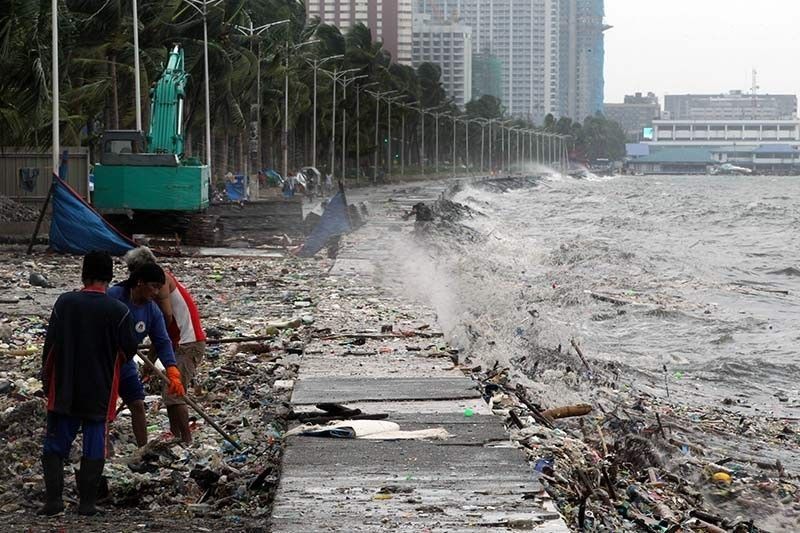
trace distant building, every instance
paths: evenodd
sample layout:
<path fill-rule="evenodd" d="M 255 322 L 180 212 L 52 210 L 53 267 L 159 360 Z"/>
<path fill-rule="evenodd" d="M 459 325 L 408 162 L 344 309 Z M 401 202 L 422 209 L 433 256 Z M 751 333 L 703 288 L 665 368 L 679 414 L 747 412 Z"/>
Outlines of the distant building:
<path fill-rule="evenodd" d="M 728 145 L 732 143 L 738 143 L 744 145 L 756 146 L 762 143 L 793 144 L 800 143 L 800 123 L 797 119 L 775 120 L 670 120 L 653 120 L 653 135 L 652 144 L 665 144 L 690 146 L 699 144 L 713 146 Z"/>
<path fill-rule="evenodd" d="M 732 91 L 727 94 L 709 95 L 694 94 L 674 95 L 665 95 L 664 100 L 665 115 L 674 120 L 783 120 L 797 118 L 797 95 L 778 95 L 756 94 L 755 96 L 738 91 Z"/>
<path fill-rule="evenodd" d="M 645 174 L 672 173 L 701 173 L 719 165 L 728 163 L 748 168 L 757 173 L 797 174 L 800 170 L 800 119 L 774 120 L 653 120 L 653 139 L 642 143 L 627 145 L 626 167 L 633 172 Z"/>
<path fill-rule="evenodd" d="M 603 111 L 604 91 L 604 32 L 611 27 L 604 24 L 604 0 L 560 0 L 560 20 L 559 73 L 561 108 L 561 115 L 581 122 L 586 118 Z"/>
<path fill-rule="evenodd" d="M 382 41 L 384 48 L 391 54 L 393 61 L 401 64 L 410 65 L 412 61 L 412 0 L 306 0 L 306 12 L 308 18 L 317 17 L 323 22 L 337 26 L 343 33 L 358 23 L 363 23 L 371 30 L 373 39 Z"/>
<path fill-rule="evenodd" d="M 563 0 L 415 0 L 415 13 L 430 14 L 433 20 L 454 21 L 472 28 L 473 57 L 477 67 L 474 85 L 482 94 L 494 94 L 496 67 L 500 66 L 500 98 L 507 112 L 513 116 L 522 117 L 541 123 L 548 112 L 561 117 L 561 96 L 559 90 L 560 48 L 560 7 Z"/>
<path fill-rule="evenodd" d="M 625 96 L 624 103 L 604 103 L 604 115 L 608 118 L 617 122 L 621 125 L 627 136 L 632 140 L 650 140 L 645 133 L 645 128 L 652 128 L 653 120 L 661 118 L 661 109 L 658 99 L 654 93 L 650 92 L 646 95 L 639 93 Z"/>
<path fill-rule="evenodd" d="M 429 15 L 420 14 L 415 16 L 413 30 L 412 64 L 415 68 L 426 61 L 437 65 L 441 68 L 443 85 L 448 94 L 453 98 L 457 105 L 462 106 L 472 99 L 472 81 L 473 77 L 472 64 L 472 29 L 454 22 L 432 21 Z"/>

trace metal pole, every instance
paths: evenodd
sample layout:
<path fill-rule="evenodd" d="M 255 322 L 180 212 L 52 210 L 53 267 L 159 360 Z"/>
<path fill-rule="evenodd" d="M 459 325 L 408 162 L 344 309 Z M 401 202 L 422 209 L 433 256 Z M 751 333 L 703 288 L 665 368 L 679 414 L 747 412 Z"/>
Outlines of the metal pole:
<path fill-rule="evenodd" d="M 488 157 L 489 167 L 490 173 L 493 172 L 493 152 L 494 146 L 493 125 L 493 121 L 489 121 L 489 148 Z"/>
<path fill-rule="evenodd" d="M 59 66 L 58 19 L 58 0 L 52 0 L 51 5 L 51 25 L 52 29 L 51 44 L 52 106 L 52 167 L 54 176 L 59 174 L 60 152 L 60 107 L 59 84 Z"/>
<path fill-rule="evenodd" d="M 435 130 L 435 169 L 437 175 L 439 172 L 439 115 L 438 112 L 435 116 L 436 123 Z"/>
<path fill-rule="evenodd" d="M 453 177 L 457 176 L 456 175 L 456 136 L 457 132 L 456 123 L 456 117 L 453 113 L 453 130 L 452 153 L 452 159 L 453 157 L 452 167 Z"/>
<path fill-rule="evenodd" d="M 484 144 L 485 132 L 485 126 L 483 123 L 481 126 L 481 152 L 480 161 L 481 173 L 485 173 L 484 160 L 484 148 L 485 142 Z"/>
<path fill-rule="evenodd" d="M 206 150 L 207 164 L 209 171 L 209 175 L 213 180 L 212 164 L 211 125 L 210 100 L 210 82 L 208 62 L 208 48 L 207 25 L 207 3 L 203 2 L 203 19 L 204 41 L 204 64 L 205 86 L 206 137 Z"/>
<path fill-rule="evenodd" d="M 420 156 L 419 160 L 420 170 L 421 174 L 425 174 L 425 161 L 426 157 L 425 134 L 425 113 L 422 108 L 420 102 L 421 128 L 421 135 Z"/>
<path fill-rule="evenodd" d="M 501 168 L 505 166 L 505 134 L 503 125 L 501 123 L 500 127 L 501 139 L 501 146 L 500 161 L 499 163 Z"/>
<path fill-rule="evenodd" d="M 318 59 L 313 59 L 314 79 L 313 111 L 312 143 L 312 165 L 315 169 L 317 165 L 317 97 L 318 99 L 317 90 L 318 64 Z"/>
<path fill-rule="evenodd" d="M 136 131 L 142 131 L 141 97 L 141 84 L 140 77 L 139 54 L 138 15 L 137 0 L 133 0 L 132 8 L 133 10 L 133 25 L 134 57 L 134 72 L 135 94 Z"/>
<path fill-rule="evenodd" d="M 356 183 L 358 183 L 360 179 L 360 111 L 360 89 L 358 85 L 356 87 Z"/>
<path fill-rule="evenodd" d="M 346 88 L 347 84 L 345 79 L 343 83 L 342 98 L 343 98 L 342 117 L 343 122 L 342 125 L 342 160 L 341 164 L 342 170 L 342 181 L 346 183 L 346 113 Z"/>
<path fill-rule="evenodd" d="M 332 121 L 330 155 L 331 159 L 330 168 L 330 173 L 335 175 L 335 144 L 336 122 L 336 90 L 337 82 L 336 75 L 337 71 L 334 67 L 334 74 L 332 78 L 333 86 L 333 90 Z"/>
<path fill-rule="evenodd" d="M 470 169 L 469 146 L 469 121 L 465 119 L 465 141 L 466 163 L 466 169 L 468 175 L 470 173 Z"/>
<path fill-rule="evenodd" d="M 404 176 L 405 148 L 405 110 L 404 110 L 401 117 L 401 129 L 402 127 L 401 136 L 401 175 Z"/>
<path fill-rule="evenodd" d="M 376 102 L 375 125 L 375 139 L 374 158 L 373 179 L 373 183 L 376 184 L 377 182 L 377 174 L 379 146 L 379 123 L 380 101 L 380 97 L 376 91 Z"/>
<path fill-rule="evenodd" d="M 283 154 L 283 175 L 285 179 L 288 177 L 288 84 L 289 62 L 289 44 L 287 40 L 286 47 L 286 52 L 284 88 L 284 118 L 282 142 Z"/>
<path fill-rule="evenodd" d="M 393 158 L 392 154 L 391 119 L 391 105 L 392 101 L 391 98 L 387 98 L 388 114 L 387 130 L 388 132 L 387 137 L 388 165 L 387 169 L 388 177 L 390 180 L 392 175 L 392 170 Z"/>

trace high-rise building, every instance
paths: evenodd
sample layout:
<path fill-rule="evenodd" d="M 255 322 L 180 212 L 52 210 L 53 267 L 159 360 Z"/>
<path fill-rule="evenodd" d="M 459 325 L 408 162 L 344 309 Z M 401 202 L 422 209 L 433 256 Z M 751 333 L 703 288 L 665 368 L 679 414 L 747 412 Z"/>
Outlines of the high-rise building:
<path fill-rule="evenodd" d="M 508 113 L 541 122 L 548 113 L 557 117 L 566 116 L 579 121 L 603 109 L 604 31 L 609 28 L 603 22 L 605 0 L 416 0 L 414 11 L 429 14 L 435 19 L 457 21 L 473 29 L 473 96 L 480 97 L 480 88 L 490 85 L 485 78 L 487 71 L 480 63 L 482 58 L 494 58 L 501 65 L 501 84 L 500 97 Z"/>
<path fill-rule="evenodd" d="M 709 95 L 705 94 L 666 95 L 664 109 L 667 116 L 674 120 L 780 120 L 797 118 L 797 95 L 746 94 L 741 91 L 731 91 L 727 94 Z"/>
<path fill-rule="evenodd" d="M 473 70 L 473 87 L 478 88 L 486 87 L 487 92 L 473 91 L 473 96 L 479 97 L 483 94 L 489 94 L 495 80 L 486 77 L 498 72 L 491 67 L 500 66 L 500 92 L 498 96 L 509 113 L 541 122 L 548 113 L 561 114 L 557 79 L 559 67 L 559 10 L 560 0 L 416 0 L 415 8 L 416 12 L 428 14 L 434 19 L 455 21 L 472 28 L 473 57 L 477 63 L 485 59 L 489 62 Z"/>
<path fill-rule="evenodd" d="M 452 21 L 432 21 L 430 15 L 419 14 L 414 17 L 413 34 L 412 59 L 414 67 L 418 67 L 421 63 L 428 62 L 438 65 L 441 69 L 443 86 L 447 92 L 453 99 L 457 105 L 462 106 L 472 98 L 472 29 Z"/>
<path fill-rule="evenodd" d="M 412 41 L 412 0 L 306 0 L 306 9 L 307 17 L 317 17 L 323 22 L 337 26 L 343 33 L 357 23 L 363 23 L 372 31 L 373 39 L 383 41 L 383 47 L 391 54 L 393 60 L 399 64 L 411 65 Z"/>
<path fill-rule="evenodd" d="M 560 0 L 560 97 L 562 104 L 562 115 L 581 122 L 587 117 L 603 111 L 604 81 L 604 32 L 611 27 L 604 24 L 604 0 Z"/>

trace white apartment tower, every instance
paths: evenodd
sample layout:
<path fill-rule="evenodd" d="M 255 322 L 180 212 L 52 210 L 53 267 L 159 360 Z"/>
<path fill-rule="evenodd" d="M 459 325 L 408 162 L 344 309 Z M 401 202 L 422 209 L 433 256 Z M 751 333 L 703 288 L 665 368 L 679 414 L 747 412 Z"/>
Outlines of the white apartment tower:
<path fill-rule="evenodd" d="M 472 28 L 474 72 L 482 74 L 492 69 L 478 68 L 478 62 L 484 58 L 500 64 L 500 95 L 507 112 L 541 123 L 546 115 L 567 116 L 580 121 L 602 109 L 603 95 L 604 32 L 608 27 L 603 23 L 604 0 L 415 0 L 415 12 L 429 14 L 435 19 L 457 22 Z M 473 81 L 475 87 L 485 87 L 494 85 L 477 79 Z"/>
<path fill-rule="evenodd" d="M 463 106 L 472 99 L 472 32 L 470 28 L 451 21 L 433 21 L 430 15 L 418 14 L 414 18 L 413 35 L 412 60 L 414 68 L 425 62 L 431 63 L 440 66 L 442 73 L 442 83 L 447 92 L 459 106 Z"/>
<path fill-rule="evenodd" d="M 560 21 L 559 0 L 416 0 L 416 11 L 429 14 L 435 19 L 453 21 L 472 28 L 473 57 L 490 57 L 499 60 L 501 66 L 501 100 L 510 114 L 541 122 L 548 113 L 560 116 L 559 73 L 560 41 L 559 27 Z"/>
<path fill-rule="evenodd" d="M 308 18 L 317 17 L 323 22 L 339 27 L 342 32 L 346 32 L 349 28 L 358 23 L 363 23 L 372 31 L 373 39 L 382 41 L 385 49 L 390 52 L 393 60 L 399 64 L 411 65 L 412 43 L 412 0 L 306 0 L 306 12 Z"/>

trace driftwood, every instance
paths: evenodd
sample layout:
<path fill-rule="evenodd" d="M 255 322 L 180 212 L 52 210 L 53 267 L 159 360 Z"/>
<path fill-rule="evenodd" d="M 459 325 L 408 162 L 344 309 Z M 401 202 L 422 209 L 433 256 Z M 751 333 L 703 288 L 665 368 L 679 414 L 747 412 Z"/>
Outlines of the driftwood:
<path fill-rule="evenodd" d="M 591 374 L 592 370 L 582 351 L 579 346 L 574 339 L 571 339 L 571 344 L 576 351 L 582 361 L 584 365 Z"/>
<path fill-rule="evenodd" d="M 524 387 L 520 384 L 518 384 L 515 391 L 516 395 L 519 399 L 530 411 L 535 420 L 541 424 L 549 428 L 554 428 L 552 421 L 541 413 L 541 412 L 533 403 L 528 400 Z"/>
<path fill-rule="evenodd" d="M 550 419 L 557 419 L 578 416 L 583 416 L 590 413 L 592 410 L 592 406 L 587 404 L 576 404 L 578 405 L 565 406 L 546 410 L 541 412 L 542 415 Z"/>

